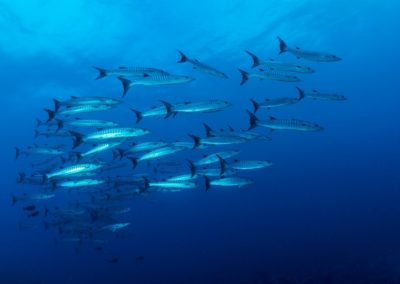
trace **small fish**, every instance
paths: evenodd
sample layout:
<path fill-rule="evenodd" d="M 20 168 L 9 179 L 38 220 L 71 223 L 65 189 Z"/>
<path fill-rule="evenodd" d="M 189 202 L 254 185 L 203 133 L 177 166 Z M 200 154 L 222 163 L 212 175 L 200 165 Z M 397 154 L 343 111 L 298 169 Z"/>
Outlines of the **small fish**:
<path fill-rule="evenodd" d="M 319 100 L 336 101 L 344 101 L 348 99 L 345 96 L 334 93 L 323 93 L 316 90 L 312 90 L 311 92 L 305 93 L 305 97 L 310 98 L 314 100 Z"/>
<path fill-rule="evenodd" d="M 117 105 L 122 103 L 122 101 L 114 98 L 106 97 L 82 97 L 72 96 L 70 100 L 60 101 L 56 99 L 53 99 L 55 109 L 55 113 L 56 112 L 62 107 L 85 106 L 83 105 Z"/>
<path fill-rule="evenodd" d="M 76 127 L 88 127 L 103 128 L 107 128 L 118 127 L 119 125 L 118 123 L 111 121 L 100 120 L 92 119 L 81 119 L 77 118 L 74 120 L 68 121 L 66 122 L 62 121 L 61 128 L 66 124 L 69 126 Z"/>
<path fill-rule="evenodd" d="M 141 77 L 145 74 L 152 75 L 150 76 L 161 74 L 169 74 L 169 73 L 160 69 L 153 68 L 149 67 L 128 67 L 122 66 L 118 68 L 114 69 L 107 69 L 93 66 L 94 70 L 95 68 L 99 73 L 98 77 L 95 78 L 95 80 L 98 80 L 103 78 L 107 76 L 120 77 Z"/>
<path fill-rule="evenodd" d="M 131 111 L 135 113 L 136 119 L 136 123 L 139 123 L 143 118 L 148 117 L 167 117 L 168 115 L 167 109 L 166 109 L 165 105 L 161 105 L 163 106 L 153 107 L 149 110 L 144 112 L 139 111 L 132 108 L 130 108 Z"/>
<path fill-rule="evenodd" d="M 288 75 L 280 72 L 270 71 L 271 72 L 255 73 L 250 73 L 241 69 L 237 70 L 241 73 L 242 79 L 240 83 L 241 87 L 249 78 L 257 78 L 261 80 L 267 79 L 272 80 L 286 82 L 297 82 L 302 81 L 297 77 L 292 75 Z M 260 69 L 260 71 L 265 71 L 264 69 Z"/>
<path fill-rule="evenodd" d="M 214 112 L 221 111 L 232 105 L 232 104 L 227 101 L 219 100 L 212 100 L 193 102 L 186 102 L 182 103 L 172 104 L 163 100 L 161 101 L 165 106 L 167 113 L 166 118 L 172 115 L 176 115 L 178 113 L 195 113 L 199 112 L 201 113 Z"/>
<path fill-rule="evenodd" d="M 161 141 L 156 141 L 154 142 L 144 142 L 136 144 L 137 143 L 133 143 L 132 147 L 128 148 L 130 149 L 124 150 L 119 148 L 117 149 L 119 157 L 121 158 L 129 154 L 131 154 L 146 151 L 150 151 L 164 147 L 168 146 L 168 143 Z"/>
<path fill-rule="evenodd" d="M 25 193 L 21 196 L 16 196 L 12 195 L 12 205 L 16 204 L 17 201 L 28 201 L 43 200 L 50 199 L 55 197 L 55 194 L 37 193 L 39 194 L 27 194 Z"/>
<path fill-rule="evenodd" d="M 102 141 L 112 139 L 121 139 L 129 138 L 146 135 L 150 133 L 150 131 L 145 129 L 139 128 L 119 127 L 121 128 L 111 128 L 100 130 L 84 135 L 78 132 L 74 131 L 69 131 L 74 138 L 73 145 L 73 149 L 77 147 L 84 142 L 91 142 Z"/>
<path fill-rule="evenodd" d="M 239 136 L 232 135 L 228 135 L 222 136 L 224 135 L 218 136 L 214 136 L 201 138 L 197 136 L 189 134 L 189 135 L 193 140 L 194 141 L 193 148 L 194 149 L 198 148 L 200 145 L 228 145 L 245 143 L 248 140 L 244 138 Z"/>
<path fill-rule="evenodd" d="M 272 166 L 273 164 L 272 162 L 263 160 L 235 160 L 231 163 L 227 163 L 226 160 L 219 156 L 218 156 L 220 163 L 221 172 L 221 176 L 223 176 L 227 169 L 242 170 L 251 170 L 263 168 Z"/>
<path fill-rule="evenodd" d="M 298 58 L 302 58 L 308 60 L 320 62 L 332 62 L 339 61 L 342 59 L 337 56 L 332 54 L 313 51 L 309 51 L 303 50 L 296 46 L 295 48 L 289 47 L 287 45 L 280 37 L 277 37 L 277 38 L 279 42 L 279 47 L 280 51 L 279 54 L 286 52 L 288 52 L 292 54 Z"/>
<path fill-rule="evenodd" d="M 306 73 L 312 73 L 316 72 L 311 67 L 299 65 L 300 64 L 284 62 L 277 61 L 273 59 L 266 60 L 262 60 L 253 53 L 246 51 L 246 53 L 250 55 L 253 61 L 253 63 L 251 67 L 254 68 L 259 66 L 263 66 L 271 70 L 283 72 L 287 72 Z"/>
<path fill-rule="evenodd" d="M 167 181 L 153 182 L 149 181 L 146 177 L 145 179 L 144 177 L 145 189 L 147 189 L 150 187 L 154 187 L 168 189 L 188 189 L 195 188 L 198 186 L 194 183 L 189 181 Z"/>
<path fill-rule="evenodd" d="M 297 98 L 285 97 L 273 99 L 265 99 L 265 101 L 259 103 L 252 99 L 250 99 L 253 105 L 254 109 L 254 113 L 256 113 L 259 108 L 265 108 L 269 109 L 272 108 L 277 107 L 294 104 L 300 102 L 305 96 L 304 91 L 296 86 L 296 88 L 298 91 L 299 95 Z"/>
<path fill-rule="evenodd" d="M 162 74 L 150 75 L 146 73 L 141 77 L 136 77 L 130 80 L 122 77 L 118 77 L 122 84 L 123 88 L 123 92 L 122 96 L 125 96 L 128 91 L 132 86 L 139 85 L 149 86 L 166 85 L 172 85 L 186 83 L 196 80 L 189 76 L 180 75 L 166 74 Z"/>
<path fill-rule="evenodd" d="M 78 174 L 95 171 L 100 169 L 103 165 L 102 164 L 86 163 L 81 163 L 83 164 L 78 164 L 70 166 L 60 169 L 54 171 L 46 174 L 44 176 L 44 180 L 45 180 L 57 177 L 64 177 L 73 175 Z"/>
<path fill-rule="evenodd" d="M 25 149 L 21 149 L 17 147 L 15 147 L 16 152 L 15 155 L 16 159 L 18 159 L 21 154 L 27 155 L 27 156 L 32 154 L 41 155 L 53 155 L 57 156 L 65 154 L 63 153 L 65 152 L 57 149 L 40 147 L 29 147 Z"/>
<path fill-rule="evenodd" d="M 226 159 L 230 158 L 239 154 L 241 152 L 238 150 L 231 150 L 227 151 L 219 152 L 208 155 L 206 155 L 201 159 L 195 162 L 194 161 L 194 165 L 198 166 L 202 165 L 206 165 L 218 162 L 220 157 L 224 159 Z"/>
<path fill-rule="evenodd" d="M 119 146 L 124 142 L 122 141 L 118 141 L 116 142 L 102 143 L 98 145 L 93 145 L 95 146 L 91 149 L 87 151 L 82 153 L 75 152 L 72 154 L 75 154 L 77 158 L 78 162 L 79 161 L 83 158 L 109 150 L 115 148 Z"/>
<path fill-rule="evenodd" d="M 117 223 L 108 225 L 102 227 L 101 230 L 106 230 L 114 232 L 121 229 L 126 227 L 130 225 L 130 223 Z"/>
<path fill-rule="evenodd" d="M 28 211 L 33 211 L 37 208 L 36 207 L 35 205 L 29 205 L 25 207 L 23 207 L 23 210 Z"/>
<path fill-rule="evenodd" d="M 246 111 L 250 117 L 250 129 L 251 129 L 257 126 L 260 126 L 268 128 L 272 130 L 285 130 L 308 131 L 322 131 L 323 127 L 319 125 L 314 123 L 296 119 L 277 119 L 274 117 L 270 116 L 268 120 L 259 120 L 254 114 L 249 111 Z"/>
<path fill-rule="evenodd" d="M 193 65 L 194 70 L 195 69 L 206 73 L 217 77 L 228 79 L 228 76 L 224 73 L 212 67 L 201 62 L 196 59 L 191 59 L 187 57 L 184 53 L 178 50 L 179 53 L 181 57 L 179 61 L 176 63 L 183 63 L 187 62 Z"/>
<path fill-rule="evenodd" d="M 56 181 L 55 186 L 65 187 L 72 188 L 81 187 L 94 186 L 98 185 L 103 184 L 107 181 L 99 179 L 98 179 L 80 179 L 82 180 L 65 181 L 57 183 Z"/>
<path fill-rule="evenodd" d="M 204 176 L 205 181 L 205 185 L 206 191 L 212 186 L 233 187 L 239 187 L 239 188 L 243 186 L 253 184 L 254 182 L 252 179 L 241 177 L 234 176 L 230 177 L 225 177 L 217 179 L 211 180 L 206 176 Z"/>
<path fill-rule="evenodd" d="M 105 104 L 99 105 L 91 105 L 87 104 L 89 105 L 80 105 L 68 107 L 64 109 L 58 111 L 54 111 L 49 109 L 44 109 L 47 113 L 48 114 L 48 118 L 47 122 L 52 121 L 55 117 L 57 115 L 70 116 L 84 113 L 95 112 L 99 112 L 112 109 L 116 105 L 109 105 Z"/>
<path fill-rule="evenodd" d="M 169 155 L 185 150 L 185 148 L 180 146 L 166 146 L 151 151 L 142 155 L 141 157 L 137 158 L 129 157 L 128 159 L 132 160 L 133 167 L 134 169 L 139 161 L 148 160 L 159 158 L 164 156 Z"/>

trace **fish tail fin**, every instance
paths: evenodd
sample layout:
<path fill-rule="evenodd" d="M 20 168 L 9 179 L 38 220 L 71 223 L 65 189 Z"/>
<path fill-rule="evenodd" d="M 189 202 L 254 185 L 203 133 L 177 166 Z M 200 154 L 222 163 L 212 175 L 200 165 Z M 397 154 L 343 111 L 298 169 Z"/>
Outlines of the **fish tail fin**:
<path fill-rule="evenodd" d="M 187 135 L 192 138 L 194 143 L 192 150 L 193 149 L 199 148 L 198 147 L 201 143 L 201 138 L 197 136 L 189 134 Z"/>
<path fill-rule="evenodd" d="M 40 127 L 43 123 L 40 119 L 36 118 L 36 128 Z"/>
<path fill-rule="evenodd" d="M 121 76 L 118 76 L 120 77 L 116 77 L 121 81 L 123 88 L 123 92 L 122 97 L 124 97 L 127 93 L 130 88 L 130 85 L 131 81 Z"/>
<path fill-rule="evenodd" d="M 277 37 L 278 41 L 279 39 L 279 50 L 280 48 L 279 54 L 281 54 L 287 51 L 287 46 L 285 42 L 278 36 Z"/>
<path fill-rule="evenodd" d="M 149 187 L 150 186 L 148 178 L 146 176 L 142 176 L 142 177 L 144 184 L 144 191 L 146 191 Z"/>
<path fill-rule="evenodd" d="M 34 138 L 37 138 L 39 136 L 40 132 L 36 129 L 34 131 Z"/>
<path fill-rule="evenodd" d="M 69 131 L 69 132 L 73 137 L 73 149 L 77 148 L 79 145 L 83 143 L 83 136 L 84 138 L 83 134 L 73 131 Z"/>
<path fill-rule="evenodd" d="M 142 112 L 139 111 L 134 109 L 130 108 L 131 111 L 135 113 L 136 119 L 136 123 L 138 123 L 142 120 L 143 116 L 142 117 Z"/>
<path fill-rule="evenodd" d="M 259 107 L 259 103 L 258 103 L 254 100 L 250 98 L 251 103 L 253 104 L 253 109 L 254 107 L 253 113 L 256 113 L 258 111 Z"/>
<path fill-rule="evenodd" d="M 298 100 L 302 100 L 305 96 L 305 94 L 303 90 L 296 86 L 297 91 L 298 89 L 299 95 Z"/>
<path fill-rule="evenodd" d="M 12 197 L 12 205 L 15 205 L 17 201 L 17 197 L 14 195 L 10 196 Z"/>
<path fill-rule="evenodd" d="M 23 183 L 25 179 L 26 175 L 24 172 L 21 172 L 17 174 L 17 183 Z"/>
<path fill-rule="evenodd" d="M 247 114 L 249 115 L 249 119 L 250 125 L 248 129 L 249 130 L 255 128 L 257 126 L 258 118 L 252 113 L 248 110 L 246 110 Z"/>
<path fill-rule="evenodd" d="M 94 66 L 92 67 L 97 70 L 99 73 L 99 75 L 94 79 L 97 80 L 98 80 L 102 78 L 107 76 L 107 71 L 105 69 Z"/>
<path fill-rule="evenodd" d="M 117 156 L 116 158 L 119 158 L 119 160 L 122 160 L 123 157 L 126 156 L 126 151 L 124 149 L 120 148 L 116 148 Z"/>
<path fill-rule="evenodd" d="M 127 159 L 131 161 L 132 165 L 132 169 L 135 169 L 138 163 L 138 159 L 134 157 L 127 157 Z"/>
<path fill-rule="evenodd" d="M 197 170 L 195 165 L 191 160 L 187 159 L 187 163 L 188 162 L 191 175 L 192 179 L 196 174 L 196 172 Z"/>
<path fill-rule="evenodd" d="M 254 68 L 260 65 L 260 59 L 254 54 L 246 50 L 246 53 L 251 56 L 252 60 L 253 60 L 253 64 L 252 64 L 251 68 Z"/>
<path fill-rule="evenodd" d="M 207 192 L 211 185 L 209 177 L 205 175 L 204 177 L 205 187 L 205 191 Z"/>
<path fill-rule="evenodd" d="M 46 122 L 48 122 L 52 120 L 55 116 L 55 114 L 56 112 L 52 110 L 48 109 L 42 109 L 47 112 L 48 116 L 48 118 Z"/>
<path fill-rule="evenodd" d="M 79 152 L 74 152 L 76 151 L 72 152 L 72 155 L 75 156 L 75 157 L 77 161 L 77 162 L 81 161 L 82 157 L 82 154 Z"/>
<path fill-rule="evenodd" d="M 15 147 L 15 152 L 16 150 L 15 155 L 15 159 L 18 159 L 20 155 L 20 149 L 17 147 Z"/>
<path fill-rule="evenodd" d="M 223 176 L 226 170 L 227 166 L 227 164 L 225 160 L 219 155 L 216 156 L 218 157 L 220 164 L 220 176 Z"/>
<path fill-rule="evenodd" d="M 167 113 L 165 117 L 166 118 L 171 117 L 169 116 L 173 115 L 173 108 L 172 104 L 166 101 L 162 100 L 159 101 L 165 106 Z"/>
<path fill-rule="evenodd" d="M 57 123 L 57 127 L 56 131 L 58 131 L 64 127 L 64 121 L 60 119 L 56 119 Z"/>
<path fill-rule="evenodd" d="M 242 79 L 240 83 L 240 87 L 241 86 L 249 79 L 249 73 L 241 69 L 239 69 L 237 70 L 241 73 Z"/>
<path fill-rule="evenodd" d="M 203 122 L 203 126 L 204 126 L 206 132 L 206 136 L 209 137 L 211 137 L 215 135 L 213 134 L 214 132 L 212 128 L 207 124 Z"/>
<path fill-rule="evenodd" d="M 58 100 L 54 98 L 52 99 L 54 103 L 54 111 L 57 112 L 61 106 L 61 102 Z"/>
<path fill-rule="evenodd" d="M 187 57 L 184 53 L 179 50 L 178 49 L 178 53 L 179 53 L 181 57 L 180 60 L 177 61 L 177 63 L 183 63 L 187 61 L 188 59 Z"/>

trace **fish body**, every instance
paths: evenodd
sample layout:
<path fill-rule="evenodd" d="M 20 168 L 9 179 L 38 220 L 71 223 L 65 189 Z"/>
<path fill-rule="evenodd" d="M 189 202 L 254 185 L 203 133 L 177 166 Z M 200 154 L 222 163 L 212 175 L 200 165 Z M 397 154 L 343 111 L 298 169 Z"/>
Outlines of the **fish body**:
<path fill-rule="evenodd" d="M 128 149 L 123 151 L 123 155 L 129 154 L 130 153 L 134 153 L 146 151 L 150 151 L 164 147 L 168 146 L 168 143 L 161 141 L 156 141 L 154 142 L 144 142 L 136 144 L 135 144 L 131 147 Z"/>
<path fill-rule="evenodd" d="M 294 119 L 277 119 L 271 115 L 269 120 L 259 120 L 255 115 L 248 111 L 250 118 L 250 128 L 255 128 L 253 127 L 260 126 L 265 127 L 274 130 L 285 130 L 308 131 L 319 131 L 323 130 L 323 127 L 317 124 L 310 122 L 302 120 Z"/>
<path fill-rule="evenodd" d="M 204 113 L 209 112 L 214 112 L 221 111 L 232 105 L 230 102 L 222 100 L 209 100 L 205 101 L 191 102 L 186 102 L 174 104 L 171 104 L 165 101 L 162 101 L 163 105 L 164 104 L 167 111 L 167 116 L 168 116 L 174 113 L 193 113 L 200 112 Z"/>
<path fill-rule="evenodd" d="M 161 105 L 163 106 L 153 107 L 150 110 L 143 112 L 130 108 L 131 111 L 135 113 L 136 119 L 136 123 L 139 123 L 143 118 L 152 117 L 166 117 L 168 116 L 168 112 L 166 107 L 164 106 L 166 105 Z"/>
<path fill-rule="evenodd" d="M 252 184 L 255 182 L 251 179 L 242 177 L 234 176 L 225 177 L 217 179 L 211 180 L 206 176 L 205 177 L 205 182 L 206 192 L 211 186 L 232 187 L 239 187 L 239 188 L 243 186 Z"/>
<path fill-rule="evenodd" d="M 80 179 L 82 180 L 65 181 L 58 183 L 57 182 L 57 186 L 64 187 L 72 188 L 79 187 L 93 186 L 103 184 L 105 183 L 105 180 L 95 179 Z"/>
<path fill-rule="evenodd" d="M 103 152 L 114 148 L 117 147 L 123 143 L 124 142 L 118 141 L 116 142 L 110 142 L 102 143 L 93 147 L 93 148 L 83 153 L 77 153 L 78 159 L 78 160 L 85 157 Z"/>
<path fill-rule="evenodd" d="M 55 194 L 42 193 L 38 193 L 34 194 L 35 193 L 30 194 L 26 194 L 26 193 L 21 196 L 12 196 L 12 202 L 13 206 L 17 201 L 30 201 L 45 200 L 50 199 L 55 197 Z"/>
<path fill-rule="evenodd" d="M 168 189 L 188 189 L 195 188 L 197 187 L 196 183 L 195 183 L 188 181 L 163 181 L 159 182 L 149 182 L 148 186 L 151 187 L 163 188 Z"/>
<path fill-rule="evenodd" d="M 94 78 L 97 80 L 103 78 L 107 76 L 120 77 L 142 77 L 146 74 L 152 76 L 160 74 L 169 74 L 169 73 L 160 69 L 148 67 L 121 67 L 114 69 L 107 69 L 98 67 L 94 67 L 92 68 L 96 69 L 99 73 L 98 77 Z"/>
<path fill-rule="evenodd" d="M 211 154 L 206 156 L 199 160 L 193 163 L 196 166 L 206 165 L 218 162 L 219 160 L 218 156 L 224 159 L 226 159 L 230 158 L 239 154 L 241 152 L 238 150 L 230 150 L 228 151 L 224 151 Z"/>
<path fill-rule="evenodd" d="M 285 74 L 281 72 L 272 71 L 259 73 L 260 72 L 254 73 L 250 73 L 241 69 L 238 69 L 241 74 L 242 78 L 240 85 L 243 85 L 248 79 L 252 78 L 256 78 L 262 80 L 266 79 L 285 82 L 300 82 L 301 80 L 296 76 Z"/>
<path fill-rule="evenodd" d="M 69 131 L 74 138 L 73 148 L 78 147 L 81 143 L 86 142 L 95 142 L 113 139 L 118 139 L 120 140 L 140 136 L 150 133 L 147 129 L 140 128 L 118 127 L 120 128 L 112 128 L 104 129 L 93 132 L 86 135 L 73 131 Z"/>
<path fill-rule="evenodd" d="M 65 152 L 57 149 L 44 147 L 29 147 L 25 149 L 19 149 L 18 147 L 14 147 L 16 151 L 15 156 L 17 160 L 21 154 L 28 155 L 34 154 L 39 155 L 58 156 L 65 154 L 63 153 Z"/>
<path fill-rule="evenodd" d="M 248 51 L 246 51 L 251 57 L 253 61 L 252 69 L 259 66 L 268 68 L 270 70 L 282 72 L 308 73 L 313 73 L 316 71 L 311 68 L 311 67 L 299 65 L 299 64 L 287 62 L 282 62 L 274 60 L 275 59 L 263 60 L 261 59 L 254 54 Z"/>
<path fill-rule="evenodd" d="M 204 145 L 228 145 L 245 143 L 248 140 L 244 138 L 239 136 L 233 135 L 225 135 L 206 137 L 200 138 L 200 137 L 192 135 L 188 135 L 194 140 L 193 149 L 195 149 L 199 147 L 197 146 Z"/>
<path fill-rule="evenodd" d="M 254 114 L 260 108 L 266 108 L 268 109 L 283 106 L 294 104 L 300 102 L 305 96 L 305 94 L 303 90 L 297 87 L 296 87 L 299 93 L 299 96 L 294 98 L 290 97 L 284 97 L 272 99 L 265 99 L 265 101 L 261 102 L 256 102 L 255 100 L 251 99 L 250 99 L 253 105 L 254 109 Z"/>
<path fill-rule="evenodd" d="M 176 146 L 165 146 L 151 151 L 147 153 L 146 153 L 139 158 L 138 161 L 153 159 L 162 157 L 168 155 L 176 153 L 186 149 L 184 147 Z"/>
<path fill-rule="evenodd" d="M 192 81 L 196 79 L 189 76 L 179 75 L 174 75 L 169 73 L 167 74 L 157 74 L 151 75 L 145 74 L 141 77 L 136 77 L 129 80 L 123 77 L 118 77 L 122 84 L 123 88 L 123 92 L 122 96 L 125 96 L 129 89 L 133 86 L 137 85 L 150 86 L 167 85 L 171 85 L 187 83 Z"/>
<path fill-rule="evenodd" d="M 196 59 L 192 59 L 187 57 L 184 53 L 178 50 L 178 51 L 181 56 L 180 61 L 179 59 L 178 63 L 184 63 L 186 62 L 192 64 L 193 68 L 195 69 L 206 73 L 217 77 L 228 79 L 228 76 L 224 73 L 220 71 L 215 68 L 203 63 Z"/>
<path fill-rule="evenodd" d="M 112 224 L 104 226 L 100 229 L 105 230 L 106 230 L 114 232 L 121 229 L 126 227 L 130 225 L 130 223 L 114 223 L 116 224 Z"/>
<path fill-rule="evenodd" d="M 339 61 L 342 59 L 337 56 L 332 54 L 313 51 L 311 51 L 303 50 L 296 46 L 295 48 L 287 46 L 287 44 L 279 37 L 277 37 L 277 38 L 279 42 L 279 47 L 280 51 L 279 54 L 286 52 L 290 53 L 297 57 L 298 59 L 301 58 L 312 61 L 321 62 L 332 62 Z"/>
<path fill-rule="evenodd" d="M 91 119 L 76 119 L 65 123 L 69 126 L 76 127 L 86 127 L 105 128 L 111 128 L 120 126 L 118 124 L 118 123 L 112 121 L 108 121 Z"/>
<path fill-rule="evenodd" d="M 305 97 L 317 100 L 337 101 L 344 101 L 348 99 L 345 96 L 334 93 L 323 93 L 316 90 L 313 90 L 310 92 L 305 93 Z"/>
<path fill-rule="evenodd" d="M 95 171 L 101 168 L 103 165 L 99 164 L 83 163 L 82 164 L 78 164 L 70 166 L 45 174 L 45 178 L 49 179 L 57 177 L 64 177 L 76 174 Z"/>
<path fill-rule="evenodd" d="M 90 97 L 82 97 L 72 96 L 71 99 L 66 100 L 62 101 L 55 99 L 53 99 L 55 109 L 56 113 L 61 107 L 67 107 L 65 108 L 72 107 L 88 105 L 105 105 L 114 106 L 122 103 L 122 101 L 118 99 L 107 97 L 100 97 L 96 96 Z"/>

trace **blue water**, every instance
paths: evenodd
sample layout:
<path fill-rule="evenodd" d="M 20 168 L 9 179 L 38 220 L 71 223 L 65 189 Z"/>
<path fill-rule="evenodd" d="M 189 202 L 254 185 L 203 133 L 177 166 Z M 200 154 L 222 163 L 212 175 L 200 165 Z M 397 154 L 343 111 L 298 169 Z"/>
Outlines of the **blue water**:
<path fill-rule="evenodd" d="M 400 191 L 399 38 L 400 22 L 397 15 L 400 8 L 398 1 L 239 1 L 149 1 L 112 1 L 104 0 L 36 1 L 6 0 L 0 2 L 1 138 L 2 157 L 0 161 L 2 180 L 0 200 L 0 283 L 360 283 L 400 283 L 400 205 Z M 242 86 L 237 68 L 250 70 L 251 60 L 244 50 L 250 50 L 263 58 L 274 58 L 289 61 L 298 60 L 289 54 L 278 55 L 277 34 L 295 46 L 334 53 L 344 60 L 332 63 L 299 62 L 317 69 L 315 74 L 301 76 L 300 88 L 340 93 L 349 99 L 343 102 L 333 102 L 306 100 L 294 105 L 268 111 L 260 111 L 259 116 L 293 117 L 320 123 L 325 129 L 320 132 L 303 133 L 284 131 L 271 133 L 261 128 L 256 131 L 273 136 L 272 142 L 256 141 L 239 146 L 242 158 L 272 160 L 274 167 L 243 173 L 254 180 L 256 184 L 238 189 L 189 190 L 175 193 L 154 193 L 129 200 L 132 211 L 124 217 L 132 225 L 110 237 L 110 243 L 101 251 L 94 250 L 93 246 L 60 243 L 57 230 L 44 231 L 42 216 L 28 219 L 23 212 L 21 203 L 11 207 L 11 195 L 29 191 L 30 187 L 16 184 L 15 177 L 20 170 L 30 166 L 25 160 L 14 161 L 14 147 L 32 145 L 35 118 L 45 119 L 44 107 L 52 107 L 51 98 L 67 99 L 70 95 L 121 97 L 122 89 L 118 81 L 111 78 L 94 81 L 98 73 L 90 66 L 149 66 L 195 77 L 195 82 L 174 86 L 132 87 L 119 110 L 94 117 L 109 118 L 134 127 L 134 118 L 128 107 L 144 110 L 164 99 L 172 102 L 193 101 L 212 98 L 229 100 L 234 105 L 223 113 L 180 115 L 173 119 L 145 119 L 139 126 L 153 130 L 154 138 L 189 140 L 187 133 L 203 135 L 202 121 L 218 129 L 231 125 L 237 129 L 246 128 L 249 121 L 244 109 L 251 109 L 250 97 L 260 101 L 267 97 L 295 95 L 294 84 L 252 79 Z M 178 49 L 227 73 L 229 81 L 193 70 L 189 64 L 177 64 Z M 28 222 L 38 224 L 37 228 L 20 230 L 18 224 Z M 191 158 L 199 158 L 204 151 L 187 154 Z M 119 263 L 109 263 L 111 258 L 119 258 Z M 183 162 L 186 154 L 178 154 Z"/>

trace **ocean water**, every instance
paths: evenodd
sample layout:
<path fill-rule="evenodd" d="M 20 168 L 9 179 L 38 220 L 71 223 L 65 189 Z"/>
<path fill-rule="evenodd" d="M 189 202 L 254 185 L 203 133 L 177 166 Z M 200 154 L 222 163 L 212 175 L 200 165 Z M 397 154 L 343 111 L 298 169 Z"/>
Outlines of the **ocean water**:
<path fill-rule="evenodd" d="M 0 4 L 1 129 L 1 170 L 2 182 L 0 200 L 0 283 L 216 283 L 400 283 L 400 192 L 399 36 L 398 1 L 304 1 L 224 1 L 112 1 L 104 0 L 38 1 L 2 0 Z M 39 216 L 29 218 L 22 208 L 33 202 L 11 204 L 11 196 L 35 191 L 37 187 L 15 183 L 18 171 L 34 172 L 29 163 L 40 161 L 37 157 L 15 159 L 15 146 L 24 147 L 37 143 L 53 145 L 61 141 L 34 137 L 35 119 L 47 119 L 43 108 L 53 108 L 52 98 L 64 100 L 72 96 L 104 96 L 121 99 L 122 87 L 116 78 L 93 79 L 98 75 L 92 66 L 111 68 L 119 66 L 146 66 L 195 77 L 195 82 L 170 86 L 133 86 L 117 109 L 102 113 L 81 115 L 86 118 L 109 119 L 131 127 L 141 127 L 151 130 L 151 136 L 139 140 L 191 141 L 187 134 L 204 136 L 203 121 L 216 129 L 231 127 L 240 130 L 250 126 L 246 109 L 252 110 L 250 98 L 257 100 L 298 95 L 294 86 L 345 95 L 347 101 L 315 101 L 307 98 L 295 104 L 257 112 L 258 117 L 297 118 L 317 123 L 325 128 L 319 132 L 272 131 L 258 126 L 254 131 L 272 137 L 272 141 L 250 141 L 244 144 L 181 152 L 161 160 L 178 162 L 186 168 L 186 159 L 196 160 L 207 154 L 226 149 L 240 149 L 238 158 L 271 160 L 274 166 L 239 174 L 254 180 L 254 184 L 238 188 L 211 187 L 206 193 L 202 179 L 198 180 L 198 188 L 176 192 L 144 192 L 121 202 L 132 210 L 117 219 L 131 225 L 105 236 L 108 244 L 97 246 L 88 239 L 75 243 L 64 240 L 72 236 L 56 228 L 45 230 L 44 222 L 51 222 L 43 210 L 91 200 L 88 194 L 55 190 L 56 198 L 32 203 L 38 207 Z M 264 59 L 270 58 L 310 66 L 317 71 L 313 74 L 297 74 L 302 81 L 294 83 L 252 79 L 241 86 L 238 68 L 251 71 L 251 59 L 244 51 L 249 50 Z M 227 100 L 233 105 L 220 113 L 180 114 L 173 118 L 146 118 L 138 124 L 129 108 L 144 110 L 159 103 L 160 99 L 173 103 L 214 99 Z M 343 59 L 337 62 L 314 62 L 296 58 L 288 53 L 279 54 L 277 35 L 282 37 L 289 45 L 334 54 Z M 178 64 L 178 50 L 226 73 L 230 79 L 222 79 L 193 69 L 189 63 Z M 109 175 L 149 174 L 151 179 L 160 178 L 144 162 L 133 171 L 129 165 L 113 172 Z M 62 141 L 70 151 L 71 138 Z M 110 153 L 103 153 L 110 160 Z"/>

